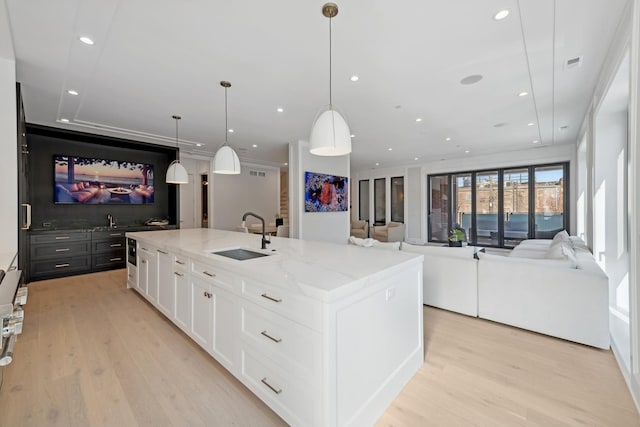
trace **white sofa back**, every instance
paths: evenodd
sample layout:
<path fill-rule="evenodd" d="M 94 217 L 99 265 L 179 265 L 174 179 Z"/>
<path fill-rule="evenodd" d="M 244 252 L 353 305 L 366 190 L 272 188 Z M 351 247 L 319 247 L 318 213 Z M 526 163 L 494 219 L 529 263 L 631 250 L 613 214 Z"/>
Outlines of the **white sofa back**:
<path fill-rule="evenodd" d="M 471 316 L 478 316 L 478 296 L 477 275 L 478 261 L 474 257 L 475 247 L 446 247 L 413 245 L 403 242 L 400 250 L 424 255 L 423 270 L 423 300 L 424 304 L 457 312 Z"/>

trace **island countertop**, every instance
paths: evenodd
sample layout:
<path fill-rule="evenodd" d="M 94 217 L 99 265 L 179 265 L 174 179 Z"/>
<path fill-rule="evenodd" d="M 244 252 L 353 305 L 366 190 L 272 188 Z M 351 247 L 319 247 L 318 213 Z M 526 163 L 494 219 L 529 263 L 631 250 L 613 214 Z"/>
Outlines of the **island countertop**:
<path fill-rule="evenodd" d="M 127 236 L 165 250 L 184 255 L 196 260 L 260 279 L 268 279 L 289 287 L 294 287 L 307 296 L 326 302 L 331 302 L 357 292 L 370 281 L 401 271 L 408 265 L 422 262 L 423 256 L 417 254 L 371 248 L 364 248 L 352 245 L 300 240 L 289 238 L 271 237 L 271 241 L 266 250 L 261 250 L 261 235 L 213 229 L 180 229 L 172 230 L 137 232 L 126 233 Z M 242 248 L 270 254 L 268 256 L 240 261 L 212 253 L 218 251 L 236 248 Z"/>

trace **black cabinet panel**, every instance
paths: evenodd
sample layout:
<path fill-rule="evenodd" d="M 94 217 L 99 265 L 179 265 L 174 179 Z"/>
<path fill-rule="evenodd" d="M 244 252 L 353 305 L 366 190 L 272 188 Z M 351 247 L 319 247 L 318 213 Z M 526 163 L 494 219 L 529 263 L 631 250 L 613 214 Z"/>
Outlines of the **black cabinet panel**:
<path fill-rule="evenodd" d="M 108 253 L 98 254 L 94 254 L 92 257 L 92 270 L 94 271 L 111 269 L 120 268 L 124 268 L 126 259 L 125 254 L 125 249 L 123 248 L 118 250 L 112 251 Z"/>
<path fill-rule="evenodd" d="M 40 279 L 58 277 L 74 274 L 86 273 L 90 272 L 90 261 L 91 257 L 88 254 L 83 256 L 68 256 L 56 258 L 40 260 L 34 260 L 30 263 L 32 279 Z"/>
<path fill-rule="evenodd" d="M 120 249 L 124 250 L 126 245 L 124 236 L 121 238 L 113 239 L 102 241 L 92 241 L 92 252 L 97 253 L 106 252 L 115 250 Z"/>
<path fill-rule="evenodd" d="M 61 231 L 53 233 L 31 234 L 31 243 L 32 245 L 76 241 L 91 240 L 91 232 L 89 231 L 80 232 L 72 231 Z"/>
<path fill-rule="evenodd" d="M 37 259 L 66 256 L 85 255 L 89 255 L 91 251 L 90 241 L 65 241 L 54 244 L 40 245 L 31 243 L 31 259 Z"/>

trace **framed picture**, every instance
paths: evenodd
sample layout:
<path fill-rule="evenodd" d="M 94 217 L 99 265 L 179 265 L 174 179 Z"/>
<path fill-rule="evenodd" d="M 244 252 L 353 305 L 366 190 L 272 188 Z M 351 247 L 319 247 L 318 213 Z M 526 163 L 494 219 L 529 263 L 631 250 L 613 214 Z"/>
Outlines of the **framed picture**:
<path fill-rule="evenodd" d="M 310 172 L 305 172 L 305 212 L 331 212 L 348 211 L 349 204 L 348 197 L 348 178 L 346 177 Z"/>

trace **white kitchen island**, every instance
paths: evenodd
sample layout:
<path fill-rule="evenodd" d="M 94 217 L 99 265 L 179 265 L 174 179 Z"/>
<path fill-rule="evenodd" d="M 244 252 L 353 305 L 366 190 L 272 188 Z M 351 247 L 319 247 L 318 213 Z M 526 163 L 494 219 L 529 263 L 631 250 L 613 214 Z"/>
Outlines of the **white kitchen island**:
<path fill-rule="evenodd" d="M 260 235 L 209 229 L 188 229 L 126 233 L 128 237 L 137 240 L 137 264 L 128 263 L 128 286 L 136 290 L 201 346 L 288 423 L 295 426 L 364 426 L 373 424 L 423 363 L 422 276 L 422 255 L 360 247 L 273 237 L 267 250 L 260 250 Z M 211 253 L 234 248 L 243 248 L 270 255 L 242 261 Z"/>

